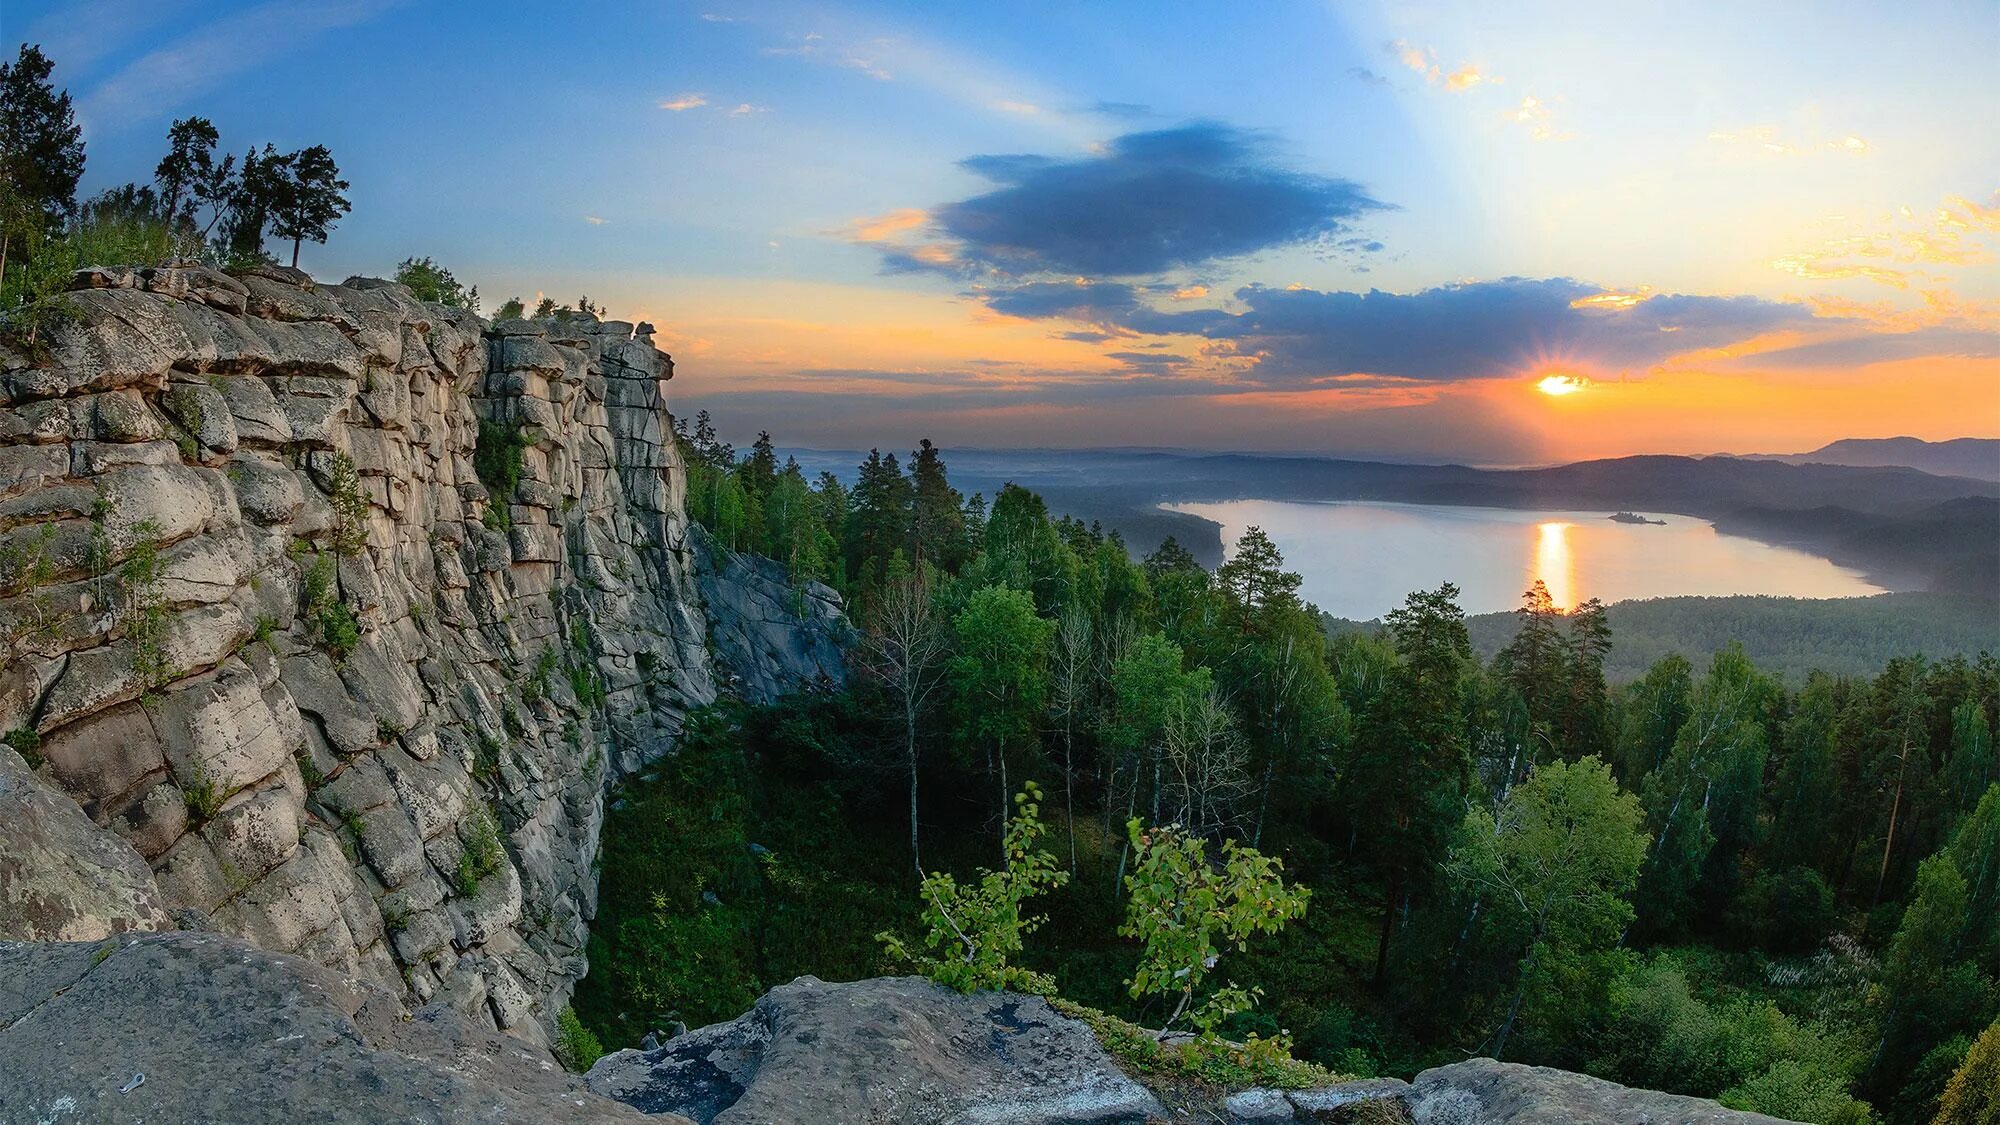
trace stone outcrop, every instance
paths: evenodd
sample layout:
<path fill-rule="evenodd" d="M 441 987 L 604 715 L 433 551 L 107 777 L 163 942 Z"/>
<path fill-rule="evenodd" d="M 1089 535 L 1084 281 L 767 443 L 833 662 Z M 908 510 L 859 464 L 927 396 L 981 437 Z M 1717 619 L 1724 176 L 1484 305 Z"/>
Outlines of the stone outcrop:
<path fill-rule="evenodd" d="M 170 925 L 150 868 L 132 848 L 98 829 L 71 800 L 39 783 L 18 753 L 0 746 L 0 852 L 0 934 L 29 941 L 90 941 L 120 932 L 154 930 Z"/>
<path fill-rule="evenodd" d="M 695 551 L 697 587 L 708 617 L 710 649 L 720 687 L 738 698 L 765 703 L 789 692 L 839 688 L 845 681 L 844 651 L 854 640 L 838 593 L 816 580 L 802 586 L 789 581 L 782 566 L 772 559 L 724 550 L 698 525 L 691 525 L 690 536 Z"/>
<path fill-rule="evenodd" d="M 1058 1014 L 1039 998 L 1004 993 L 960 994 L 921 978 L 881 978 L 839 985 L 804 977 L 766 993 L 748 1014 L 683 1035 L 651 1051 L 625 1050 L 603 1058 L 587 1075 L 591 1089 L 650 1113 L 680 1113 L 704 1125 L 817 1125 L 824 1122 L 949 1122 L 1012 1125 L 1063 1122 L 1135 1125 L 1165 1114 L 1155 1096 L 1121 1073 L 1087 1027 Z"/>
<path fill-rule="evenodd" d="M 809 590 L 813 627 L 787 640 L 776 593 L 706 584 L 720 619 L 705 616 L 664 393 L 673 368 L 643 327 L 585 316 L 486 322 L 369 278 L 329 287 L 280 266 L 233 275 L 195 267 L 80 272 L 76 322 L 39 358 L 0 350 L 0 732 L 33 769 L 39 792 L 9 762 L 0 781 L 36 811 L 28 824 L 0 816 L 0 887 L 32 886 L 39 906 L 0 915 L 0 938 L 94 937 L 119 928 L 161 928 L 171 916 L 384 984 L 419 1005 L 439 998 L 537 1041 L 578 975 L 596 888 L 592 868 L 607 787 L 669 749 L 687 710 L 716 696 L 708 636 L 746 637 L 739 674 L 766 692 L 825 674 L 837 604 Z M 88 821 L 50 811 L 49 792 L 64 794 Z M 754 565 L 715 552 L 716 566 L 769 578 Z M 50 888 L 67 879 L 76 899 L 67 909 Z M 90 861 L 43 864 L 52 848 Z"/>
<path fill-rule="evenodd" d="M 601 1123 L 659 1121 L 586 1091 L 544 1050 L 470 1021 L 442 1001 L 411 1013 L 390 990 L 216 934 L 125 935 L 98 943 L 0 944 L 0 1122 L 57 1124 L 113 1121 L 239 1123 L 286 1121 L 362 1125 L 395 1122 Z"/>
<path fill-rule="evenodd" d="M 1765 1115 L 1729 1109 L 1707 1099 L 1636 1089 L 1573 1072 L 1477 1058 L 1420 1072 L 1412 1082 L 1375 1078 L 1315 1090 L 1248 1090 L 1229 1097 L 1225 1108 L 1233 1125 L 1276 1125 L 1295 1122 L 1408 1122 L 1419 1125 L 1779 1125 L 1784 1122 Z"/>

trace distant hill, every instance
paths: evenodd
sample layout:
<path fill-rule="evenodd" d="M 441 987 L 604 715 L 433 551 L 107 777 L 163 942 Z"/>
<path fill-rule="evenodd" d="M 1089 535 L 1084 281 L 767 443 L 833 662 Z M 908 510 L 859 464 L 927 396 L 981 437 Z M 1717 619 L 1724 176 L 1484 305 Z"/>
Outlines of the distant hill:
<path fill-rule="evenodd" d="M 2000 603 L 1991 600 L 1925 593 L 1894 593 L 1862 598 L 1806 599 L 1760 596 L 1659 598 L 1619 602 L 1607 607 L 1614 640 L 1605 671 L 1613 683 L 1631 682 L 1663 656 L 1678 651 L 1701 670 L 1715 652 L 1738 640 L 1759 667 L 1778 674 L 1796 688 L 1814 668 L 1838 675 L 1873 676 L 1890 657 L 1920 653 L 1934 659 L 1955 655 L 2000 654 Z M 1476 655 L 1487 661 L 1514 637 L 1519 620 L 1513 612 L 1472 615 L 1466 621 Z M 1379 623 L 1326 619 L 1333 633 L 1379 628 Z"/>
<path fill-rule="evenodd" d="M 1987 481 L 2000 481 L 2000 439 L 1964 438 L 1933 442 L 1906 436 L 1880 439 L 1841 439 L 1808 453 L 1751 455 L 1742 459 L 1774 460 L 1792 464 L 1810 463 L 1856 467 L 1905 467 L 1940 475 L 1963 477 Z"/>

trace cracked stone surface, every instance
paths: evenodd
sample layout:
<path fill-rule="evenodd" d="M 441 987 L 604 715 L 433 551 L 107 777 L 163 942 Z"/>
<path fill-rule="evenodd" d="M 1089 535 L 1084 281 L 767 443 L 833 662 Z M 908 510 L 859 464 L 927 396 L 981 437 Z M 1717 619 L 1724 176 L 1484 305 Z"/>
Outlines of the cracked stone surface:
<path fill-rule="evenodd" d="M 125 935 L 96 943 L 0 943 L 0 1075 L 0 1119 L 8 1122 L 195 1121 L 216 1123 L 306 1121 L 361 1125 L 383 1122 L 659 1122 L 587 1091 L 539 1047 L 469 1022 L 443 1002 L 410 1012 L 390 990 L 218 934 Z"/>
<path fill-rule="evenodd" d="M 0 937 L 92 938 L 192 911 L 220 929 L 383 985 L 416 1004 L 441 999 L 538 1043 L 582 972 L 604 798 L 613 783 L 670 751 L 688 711 L 714 700 L 721 677 L 759 698 L 838 675 L 839 602 L 816 590 L 799 607 L 780 571 L 693 545 L 665 393 L 674 366 L 634 325 L 585 316 L 487 323 L 467 311 L 418 302 L 400 285 L 362 277 L 332 286 L 272 265 L 232 276 L 201 268 L 89 269 L 76 275 L 79 321 L 38 360 L 0 348 L 0 731 L 31 756 L 0 762 L 0 800 L 32 800 L 32 818 L 0 817 L 0 888 L 27 888 L 0 916 Z M 462 873 L 466 825 L 491 819 L 500 847 Z M 759 638 L 730 652 L 719 676 L 709 636 Z M 500 496 L 484 480 L 503 480 L 509 443 L 518 455 L 518 485 Z M 104 859 L 63 864 L 56 852 Z"/>

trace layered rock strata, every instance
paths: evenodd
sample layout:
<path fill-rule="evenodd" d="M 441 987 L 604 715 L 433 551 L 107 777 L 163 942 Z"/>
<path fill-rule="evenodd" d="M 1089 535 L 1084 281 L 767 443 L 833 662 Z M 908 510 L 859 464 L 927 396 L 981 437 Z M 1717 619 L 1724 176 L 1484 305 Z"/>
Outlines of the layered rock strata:
<path fill-rule="evenodd" d="M 598 834 L 608 785 L 668 750 L 687 711 L 715 698 L 710 632 L 764 638 L 733 658 L 731 677 L 772 693 L 823 674 L 784 666 L 790 652 L 825 654 L 818 641 L 782 639 L 791 593 L 708 582 L 722 619 L 703 610 L 664 392 L 673 364 L 651 342 L 651 327 L 579 316 L 488 323 L 374 279 L 320 286 L 296 270 L 269 267 L 234 276 L 200 268 L 84 271 L 72 296 L 77 320 L 41 357 L 0 350 L 0 728 L 42 786 L 72 798 L 109 847 L 151 873 L 110 887 L 82 887 L 68 921 L 44 870 L 39 923 L 0 915 L 0 937 L 91 937 L 99 930 L 159 927 L 163 915 L 388 985 L 417 1005 L 438 998 L 536 1039 L 582 969 Z M 715 563 L 753 584 L 772 577 L 721 552 Z M 731 605 L 759 606 L 755 622 L 728 621 Z M 0 772 L 18 800 L 28 800 L 18 773 Z"/>

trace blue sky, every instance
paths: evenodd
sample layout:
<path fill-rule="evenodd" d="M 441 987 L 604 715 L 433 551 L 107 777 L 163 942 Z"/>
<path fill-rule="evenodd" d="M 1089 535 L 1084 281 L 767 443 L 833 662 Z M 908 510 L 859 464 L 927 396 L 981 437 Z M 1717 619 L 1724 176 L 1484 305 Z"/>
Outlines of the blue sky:
<path fill-rule="evenodd" d="M 2000 276 L 1992 258 L 2000 237 L 2000 7 L 1991 3 L 1630 5 L 1314 4 L 1182 5 L 452 4 L 366 0 L 8 2 L 0 31 L 44 45 L 79 104 L 91 156 L 86 189 L 148 178 L 174 117 L 209 116 L 229 146 L 329 144 L 352 185 L 353 214 L 301 263 L 321 278 L 387 273 L 401 257 L 428 253 L 499 298 L 589 294 L 621 316 L 651 320 L 678 361 L 676 405 L 709 408 L 738 437 L 765 426 L 796 446 L 907 445 L 923 433 L 957 445 L 1161 444 L 1523 462 L 1620 452 L 1806 448 L 1840 436 L 2000 434 Z M 1552 370 L 1587 389 L 1556 400 L 1533 389 Z"/>

